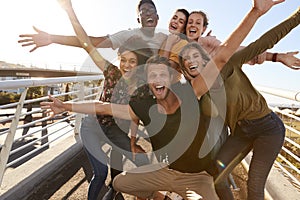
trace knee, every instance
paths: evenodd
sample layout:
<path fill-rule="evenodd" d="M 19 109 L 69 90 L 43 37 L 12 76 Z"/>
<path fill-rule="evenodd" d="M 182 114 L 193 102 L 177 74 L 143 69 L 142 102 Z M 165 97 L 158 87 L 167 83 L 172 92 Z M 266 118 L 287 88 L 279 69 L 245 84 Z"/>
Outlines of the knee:
<path fill-rule="evenodd" d="M 128 183 L 128 181 L 126 185 L 125 174 L 127 172 L 123 172 L 119 174 L 115 177 L 114 177 L 112 185 L 115 190 L 121 192 L 125 192 L 124 189 L 124 185 L 125 187 Z"/>
<path fill-rule="evenodd" d="M 99 167 L 98 165 L 97 168 L 94 168 L 94 173 L 95 177 L 100 178 L 104 178 L 104 180 L 105 180 L 108 174 L 108 167 L 105 165 L 101 163 Z"/>

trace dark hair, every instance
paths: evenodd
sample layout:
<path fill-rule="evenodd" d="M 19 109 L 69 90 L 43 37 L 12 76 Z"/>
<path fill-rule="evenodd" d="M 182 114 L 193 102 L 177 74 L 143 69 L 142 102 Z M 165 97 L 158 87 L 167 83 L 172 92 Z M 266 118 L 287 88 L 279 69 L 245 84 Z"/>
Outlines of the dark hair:
<path fill-rule="evenodd" d="M 168 67 L 168 71 L 169 71 L 171 75 L 175 70 L 171 70 L 174 68 L 172 68 L 168 58 L 160 56 L 161 55 L 155 55 L 151 57 L 147 60 L 145 68 L 146 75 L 147 74 L 149 66 L 153 64 L 162 64 L 167 66 Z"/>
<path fill-rule="evenodd" d="M 203 26 L 206 27 L 207 27 L 209 23 L 208 22 L 208 18 L 206 13 L 202 11 L 192 11 L 190 14 L 190 15 L 195 14 L 199 14 L 203 16 Z"/>
<path fill-rule="evenodd" d="M 210 58 L 209 54 L 205 51 L 199 43 L 195 42 L 191 42 L 187 44 L 181 49 L 181 50 L 178 56 L 179 58 L 179 64 L 182 72 L 185 76 L 187 73 L 187 72 L 184 66 L 183 61 L 183 53 L 187 50 L 193 48 L 197 50 L 198 50 L 201 55 L 203 60 L 204 60 L 205 64 L 204 66 L 209 62 L 211 58 Z"/>
<path fill-rule="evenodd" d="M 147 60 L 146 64 L 147 66 L 151 64 L 163 64 L 170 67 L 171 65 L 168 58 L 160 56 L 161 55 L 155 55 L 151 57 Z"/>
<path fill-rule="evenodd" d="M 134 36 L 130 38 L 118 49 L 118 55 L 120 55 L 126 51 L 128 51 L 132 52 L 137 56 L 138 64 L 138 65 L 142 65 L 146 63 L 146 62 L 153 54 L 153 52 L 146 42 L 140 37 Z"/>
<path fill-rule="evenodd" d="M 180 8 L 182 9 L 178 9 L 174 12 L 179 12 L 183 13 L 186 17 L 186 22 L 184 26 L 184 30 L 183 34 L 186 35 L 186 27 L 188 18 L 190 14 L 189 13 L 186 9 Z M 180 35 L 182 35 L 181 33 Z"/>
<path fill-rule="evenodd" d="M 137 7 L 137 13 L 139 13 L 140 9 L 140 8 L 143 4 L 148 3 L 152 5 L 153 5 L 153 6 L 156 10 L 156 7 L 153 1 L 151 0 L 140 0 Z"/>

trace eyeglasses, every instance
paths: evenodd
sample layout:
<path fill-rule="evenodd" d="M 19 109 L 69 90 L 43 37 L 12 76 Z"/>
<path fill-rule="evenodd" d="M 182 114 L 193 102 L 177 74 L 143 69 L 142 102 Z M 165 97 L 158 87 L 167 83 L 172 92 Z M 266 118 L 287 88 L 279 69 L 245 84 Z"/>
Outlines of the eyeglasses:
<path fill-rule="evenodd" d="M 142 15 L 146 15 L 147 13 L 151 15 L 152 14 L 156 13 L 156 9 L 155 8 L 152 8 L 148 9 L 144 9 L 140 10 L 139 14 Z"/>

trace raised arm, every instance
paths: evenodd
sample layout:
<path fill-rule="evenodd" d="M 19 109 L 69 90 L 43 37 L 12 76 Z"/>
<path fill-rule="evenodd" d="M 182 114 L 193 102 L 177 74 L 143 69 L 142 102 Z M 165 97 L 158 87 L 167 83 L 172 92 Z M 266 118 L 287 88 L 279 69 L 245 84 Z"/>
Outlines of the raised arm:
<path fill-rule="evenodd" d="M 215 81 L 219 73 L 230 58 L 235 52 L 239 47 L 254 25 L 258 18 L 267 12 L 273 6 L 280 3 L 284 2 L 284 0 L 272 1 L 274 0 L 253 0 L 253 6 L 249 13 L 245 17 L 241 23 L 221 45 L 217 53 L 207 64 L 198 76 L 191 81 L 193 87 L 195 91 L 195 94 L 199 97 L 206 93 Z"/>
<path fill-rule="evenodd" d="M 94 62 L 100 69 L 100 70 L 104 71 L 107 62 L 101 55 L 97 50 L 95 47 L 87 34 L 80 23 L 76 15 L 72 6 L 71 0 L 58 0 L 58 1 L 63 9 L 67 12 L 69 18 L 77 37 L 80 44 L 86 51 L 90 56 Z"/>

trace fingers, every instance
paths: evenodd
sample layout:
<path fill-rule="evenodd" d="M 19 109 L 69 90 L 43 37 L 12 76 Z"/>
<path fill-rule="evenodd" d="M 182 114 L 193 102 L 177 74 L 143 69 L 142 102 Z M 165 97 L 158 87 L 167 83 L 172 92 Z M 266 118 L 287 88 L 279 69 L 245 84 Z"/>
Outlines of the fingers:
<path fill-rule="evenodd" d="M 53 112 L 51 110 L 47 110 L 44 112 L 45 114 L 51 113 L 50 116 L 51 114 L 51 117 Z"/>
<path fill-rule="evenodd" d="M 23 39 L 18 41 L 18 43 L 24 43 L 27 42 L 25 43 L 32 42 L 33 41 L 32 37 L 31 39 L 27 38 L 29 39 Z"/>
<path fill-rule="evenodd" d="M 187 191 L 186 192 L 186 196 L 187 196 L 189 200 L 199 200 L 203 199 L 203 197 L 195 192 L 196 191 L 189 190 Z"/>
<path fill-rule="evenodd" d="M 274 2 L 274 5 L 279 4 L 285 1 L 286 0 L 277 0 L 272 2 Z"/>
<path fill-rule="evenodd" d="M 20 46 L 24 47 L 34 45 L 36 45 L 34 41 L 32 40 L 34 39 L 22 39 L 24 40 L 19 40 L 18 43 L 24 43 Z M 36 46 L 29 51 L 30 53 L 34 51 L 39 47 Z M 31 37 L 28 35 L 20 35 L 20 37 Z"/>
<path fill-rule="evenodd" d="M 51 95 L 48 95 L 49 100 L 54 101 L 56 98 Z"/>
<path fill-rule="evenodd" d="M 37 46 L 35 47 L 29 51 L 30 53 L 36 50 L 38 47 Z"/>
<path fill-rule="evenodd" d="M 38 32 L 38 33 L 42 31 L 40 30 L 34 26 L 33 25 L 33 29 L 37 32 Z"/>
<path fill-rule="evenodd" d="M 20 35 L 19 36 L 19 37 L 24 38 L 31 38 L 35 35 L 33 34 L 22 34 Z"/>
<path fill-rule="evenodd" d="M 261 54 L 257 56 L 256 63 L 258 64 L 262 64 L 266 59 L 266 54 L 264 53 L 265 54 Z"/>
<path fill-rule="evenodd" d="M 41 102 L 40 105 L 43 106 L 48 106 L 53 103 L 51 102 Z"/>
<path fill-rule="evenodd" d="M 206 36 L 210 36 L 212 32 L 212 30 L 210 30 L 207 34 Z"/>
<path fill-rule="evenodd" d="M 295 51 L 293 52 L 288 52 L 288 54 L 290 54 L 295 55 L 299 53 L 299 51 Z"/>
<path fill-rule="evenodd" d="M 294 70 L 300 70 L 300 67 L 296 66 L 287 66 L 290 68 Z"/>
<path fill-rule="evenodd" d="M 30 46 L 36 44 L 34 42 L 30 42 L 28 43 L 22 44 L 22 47 Z"/>
<path fill-rule="evenodd" d="M 40 105 L 41 109 L 45 110 L 50 109 L 51 109 L 51 106 L 52 102 L 41 102 Z"/>

